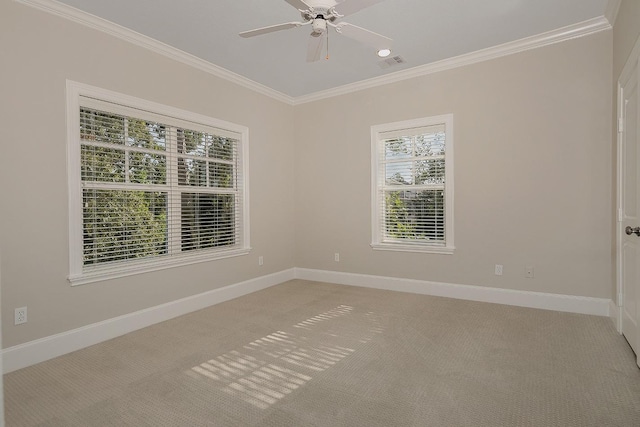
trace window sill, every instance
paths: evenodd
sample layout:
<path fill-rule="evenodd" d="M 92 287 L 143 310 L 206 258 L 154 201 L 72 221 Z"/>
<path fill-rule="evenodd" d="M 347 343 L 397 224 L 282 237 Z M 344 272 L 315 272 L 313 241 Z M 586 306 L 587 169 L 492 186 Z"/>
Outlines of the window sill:
<path fill-rule="evenodd" d="M 454 253 L 455 247 L 437 246 L 413 245 L 390 243 L 374 243 L 370 246 L 375 250 L 395 251 L 404 252 L 426 253 L 439 254 L 451 255 Z"/>
<path fill-rule="evenodd" d="M 95 282 L 102 281 L 171 268 L 215 260 L 245 255 L 249 253 L 252 248 L 242 248 L 221 252 L 212 252 L 171 257 L 162 257 L 155 259 L 136 262 L 132 262 L 125 264 L 90 268 L 83 272 L 75 275 L 69 275 L 68 280 L 72 286 L 82 285 Z"/>

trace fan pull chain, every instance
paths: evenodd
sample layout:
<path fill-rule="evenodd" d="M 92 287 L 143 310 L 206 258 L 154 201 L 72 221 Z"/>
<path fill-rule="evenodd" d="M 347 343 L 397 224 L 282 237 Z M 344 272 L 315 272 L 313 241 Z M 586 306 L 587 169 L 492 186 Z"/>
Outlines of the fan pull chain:
<path fill-rule="evenodd" d="M 329 60 L 329 32 L 327 29 L 326 33 L 327 41 L 327 47 L 326 60 Z"/>

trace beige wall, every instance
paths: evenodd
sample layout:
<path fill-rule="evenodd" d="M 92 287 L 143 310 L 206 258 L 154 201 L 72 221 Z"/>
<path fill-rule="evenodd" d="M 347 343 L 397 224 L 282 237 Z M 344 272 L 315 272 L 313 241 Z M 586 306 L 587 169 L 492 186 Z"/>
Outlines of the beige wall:
<path fill-rule="evenodd" d="M 3 0 L 0 4 L 0 50 L 2 57 L 0 85 L 2 130 L 0 164 L 0 242 L 2 250 L 2 310 L 3 344 L 7 347 L 227 285 L 293 267 L 293 107 L 225 81 L 107 35 L 13 2 Z M 250 151 L 251 254 L 244 256 L 74 287 L 68 283 L 68 205 L 66 159 L 65 84 L 66 78 L 247 126 L 250 133 Z M 29 322 L 19 326 L 13 326 L 13 308 L 28 305 Z M 258 268 L 258 255 L 264 255 L 265 265 Z"/>
<path fill-rule="evenodd" d="M 615 22 L 613 34 L 613 75 L 616 82 L 640 34 L 640 1 L 636 0 L 622 0 L 617 18 Z"/>
<path fill-rule="evenodd" d="M 299 106 L 295 108 L 96 31 L 7 0 L 0 0 L 0 95 L 0 118 L 4 134 L 0 144 L 0 248 L 2 252 L 2 310 L 3 344 L 7 347 L 295 266 L 311 268 L 594 297 L 611 298 L 611 191 L 612 185 L 611 128 L 612 35 L 610 31 L 495 60 Z M 245 125 L 250 129 L 251 233 L 251 255 L 73 287 L 66 280 L 68 266 L 65 83 L 69 79 Z M 457 251 L 452 256 L 373 251 L 370 244 L 370 125 L 445 113 L 455 114 L 455 227 Z M 13 308 L 29 307 L 29 323 L 13 327 Z M 524 279 L 524 267 L 534 265 L 536 279 Z M 504 264 L 504 276 L 493 276 L 493 265 Z M 257 255 L 265 256 L 265 266 L 257 267 Z M 334 251 L 342 254 L 340 263 L 333 262 Z"/>
<path fill-rule="evenodd" d="M 295 205 L 296 211 L 296 265 L 300 267 L 522 290 L 607 298 L 611 297 L 611 152 L 611 30 L 590 36 L 486 62 L 303 105 L 296 107 Z M 455 145 L 455 255 L 444 255 L 375 251 L 370 248 L 370 129 L 371 125 L 447 113 L 454 113 Z M 527 265 L 535 266 L 535 279 L 523 278 Z M 494 276 L 494 264 L 504 264 L 504 276 Z M 340 252 L 340 263 L 333 262 L 333 252 Z"/>

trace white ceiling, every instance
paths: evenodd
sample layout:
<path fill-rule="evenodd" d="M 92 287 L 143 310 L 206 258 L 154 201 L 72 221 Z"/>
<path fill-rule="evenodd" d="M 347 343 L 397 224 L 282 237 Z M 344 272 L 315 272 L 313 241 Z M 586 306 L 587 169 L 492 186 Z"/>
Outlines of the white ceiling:
<path fill-rule="evenodd" d="M 331 31 L 329 41 L 329 59 L 311 63 L 306 62 L 306 55 L 309 27 L 301 27 L 246 39 L 238 36 L 239 32 L 281 23 L 300 20 L 300 13 L 283 0 L 58 0 L 60 2 L 105 19 L 169 45 L 293 98 L 299 97 L 455 57 L 541 34 L 604 16 L 610 0 L 386 0 L 341 19 L 393 39 L 393 55 L 400 55 L 406 63 L 383 69 L 373 49 Z"/>

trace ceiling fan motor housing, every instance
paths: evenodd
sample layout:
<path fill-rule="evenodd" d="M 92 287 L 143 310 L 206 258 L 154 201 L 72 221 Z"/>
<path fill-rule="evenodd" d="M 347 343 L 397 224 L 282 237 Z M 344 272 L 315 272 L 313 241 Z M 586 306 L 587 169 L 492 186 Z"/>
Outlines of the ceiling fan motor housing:
<path fill-rule="evenodd" d="M 332 22 L 336 20 L 339 16 L 335 11 L 334 7 L 317 6 L 315 7 L 311 7 L 307 10 L 301 10 L 301 14 L 302 18 L 306 21 L 312 21 L 316 19 L 323 19 Z"/>

